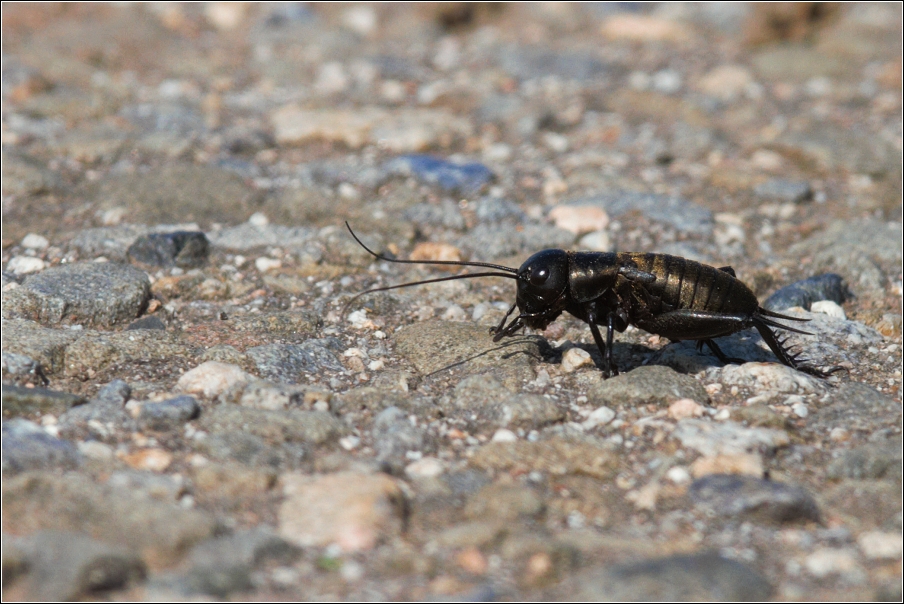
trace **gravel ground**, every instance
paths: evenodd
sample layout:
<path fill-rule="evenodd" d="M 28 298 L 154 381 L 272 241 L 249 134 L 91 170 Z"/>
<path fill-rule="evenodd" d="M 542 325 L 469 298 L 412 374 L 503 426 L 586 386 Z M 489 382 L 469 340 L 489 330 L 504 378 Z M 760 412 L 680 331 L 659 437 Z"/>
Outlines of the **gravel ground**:
<path fill-rule="evenodd" d="M 4 5 L 2 89 L 3 309 L 3 599 L 508 600 L 525 599 L 900 600 L 902 559 L 902 12 L 897 4 L 818 5 L 360 5 L 156 4 Z M 497 279 L 459 280 L 349 299 L 362 290 L 453 273 L 374 260 L 344 230 L 345 219 L 375 249 L 407 258 L 480 260 L 516 266 L 543 247 L 669 253 L 734 270 L 770 308 L 812 320 L 788 342 L 819 366 L 844 368 L 824 380 L 781 366 L 753 330 L 720 339 L 723 352 L 752 362 L 724 367 L 711 355 L 633 328 L 618 336 L 613 353 L 622 375 L 604 381 L 588 326 L 572 318 L 494 344 L 488 332 L 513 302 L 513 286 Z"/>

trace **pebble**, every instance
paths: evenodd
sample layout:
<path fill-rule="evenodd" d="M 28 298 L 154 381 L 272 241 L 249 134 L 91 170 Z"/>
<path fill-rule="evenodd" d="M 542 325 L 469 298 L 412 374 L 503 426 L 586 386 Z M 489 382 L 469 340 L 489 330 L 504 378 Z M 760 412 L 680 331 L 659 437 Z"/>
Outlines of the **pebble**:
<path fill-rule="evenodd" d="M 636 406 L 646 404 L 668 405 L 679 399 L 691 399 L 697 401 L 709 401 L 709 396 L 701 383 L 692 377 L 680 374 L 666 366 L 642 366 L 599 383 L 590 389 L 587 394 L 589 401 L 595 405 L 628 406 Z"/>
<path fill-rule="evenodd" d="M 157 330 L 166 331 L 166 325 L 158 316 L 146 316 L 131 322 L 126 328 L 127 331 L 134 330 Z"/>
<path fill-rule="evenodd" d="M 338 109 L 303 109 L 295 105 L 287 105 L 271 113 L 270 118 L 277 143 L 283 146 L 304 145 L 320 140 L 344 144 L 356 150 L 366 144 L 378 144 L 393 152 L 419 152 L 435 146 L 441 146 L 445 140 L 467 137 L 471 133 L 472 127 L 469 121 L 444 110 L 432 109 L 410 109 L 402 108 L 391 111 L 375 107 L 365 107 L 354 110 Z"/>
<path fill-rule="evenodd" d="M 172 463 L 174 458 L 172 454 L 161 448 L 148 448 L 129 453 L 118 455 L 121 460 L 129 466 L 138 470 L 154 472 L 164 472 Z"/>
<path fill-rule="evenodd" d="M 601 26 L 601 32 L 605 37 L 620 41 L 635 42 L 664 42 L 675 43 L 682 42 L 688 39 L 690 34 L 687 28 L 675 21 L 652 15 L 620 13 L 607 18 Z"/>
<path fill-rule="evenodd" d="M 699 417 L 703 415 L 704 411 L 704 407 L 692 399 L 680 399 L 669 405 L 668 416 L 672 419 L 677 421 L 694 417 Z"/>
<path fill-rule="evenodd" d="M 820 393 L 825 390 L 825 385 L 818 379 L 786 366 L 775 363 L 759 363 L 749 362 L 741 365 L 727 365 L 717 370 L 720 374 L 720 382 L 726 386 L 735 386 L 747 388 L 755 392 L 761 392 L 768 391 L 787 394 L 807 394 Z"/>
<path fill-rule="evenodd" d="M 279 534 L 284 538 L 302 547 L 337 545 L 343 552 L 359 552 L 372 549 L 381 540 L 399 535 L 402 531 L 404 496 L 394 479 L 382 474 L 368 475 L 349 472 L 310 476 L 299 474 L 286 474 L 282 478 L 285 499 L 279 509 Z"/>
<path fill-rule="evenodd" d="M 137 419 L 139 427 L 143 430 L 167 431 L 180 427 L 186 422 L 196 418 L 200 412 L 200 406 L 193 396 L 183 395 L 159 402 L 146 402 L 142 404 Z"/>
<path fill-rule="evenodd" d="M 798 204 L 809 201 L 813 198 L 813 191 L 809 183 L 805 181 L 792 181 L 781 179 L 771 179 L 754 187 L 754 193 L 760 197 L 778 202 L 790 203 L 794 203 Z"/>
<path fill-rule="evenodd" d="M 620 217 L 630 212 L 639 212 L 650 219 L 670 226 L 680 232 L 708 235 L 713 232 L 714 218 L 711 211 L 701 206 L 679 197 L 658 195 L 659 194 L 623 191 L 570 201 L 567 205 L 583 207 L 600 207 L 611 217 Z"/>
<path fill-rule="evenodd" d="M 539 517 L 545 510 L 544 500 L 531 488 L 518 485 L 491 483 L 469 496 L 464 508 L 464 514 L 468 519 L 514 521 L 520 517 Z"/>
<path fill-rule="evenodd" d="M 834 575 L 848 575 L 861 570 L 853 552 L 845 549 L 822 547 L 808 555 L 804 561 L 804 566 L 811 575 L 818 578 L 824 578 Z"/>
<path fill-rule="evenodd" d="M 515 393 L 508 389 L 494 377 L 485 375 L 478 375 L 463 379 L 455 388 L 455 402 L 457 407 L 470 412 L 474 411 L 482 418 L 502 426 L 518 426 L 530 428 L 538 428 L 564 419 L 564 413 L 549 399 L 540 395 Z"/>
<path fill-rule="evenodd" d="M 423 458 L 409 464 L 405 467 L 405 475 L 412 479 L 430 478 L 434 478 L 443 474 L 446 468 L 444 463 L 440 460 L 434 457 L 423 457 Z"/>
<path fill-rule="evenodd" d="M 611 422 L 616 416 L 616 412 L 608 407 L 604 406 L 601 406 L 592 411 L 582 423 L 582 426 L 587 430 L 591 430 L 599 426 L 605 425 Z"/>
<path fill-rule="evenodd" d="M 740 474 L 763 478 L 765 474 L 765 468 L 762 455 L 755 453 L 737 453 L 700 457 L 691 464 L 691 472 L 695 478 L 701 478 L 708 475 L 717 474 Z"/>
<path fill-rule="evenodd" d="M 513 431 L 506 429 L 502 428 L 495 431 L 491 439 L 491 442 L 514 442 L 518 440 L 517 435 Z"/>
<path fill-rule="evenodd" d="M 766 601 L 774 595 L 774 589 L 767 580 L 749 566 L 741 562 L 723 557 L 715 553 L 700 553 L 696 554 L 678 554 L 663 558 L 643 560 L 589 568 L 575 577 L 578 587 L 578 599 L 592 601 L 706 601 L 715 600 L 742 601 Z"/>
<path fill-rule="evenodd" d="M 810 310 L 814 313 L 820 313 L 836 319 L 845 320 L 847 319 L 844 309 L 835 302 L 830 300 L 821 300 L 812 303 Z"/>
<path fill-rule="evenodd" d="M 373 445 L 378 461 L 388 464 L 398 470 L 402 470 L 407 462 L 406 455 L 410 452 L 419 452 L 425 447 L 425 433 L 423 429 L 414 425 L 410 422 L 406 413 L 397 407 L 388 407 L 382 411 L 374 418 L 373 431 Z"/>
<path fill-rule="evenodd" d="M 273 246 L 292 249 L 305 248 L 314 238 L 316 233 L 313 229 L 304 227 L 292 227 L 270 224 L 262 226 L 246 222 L 236 226 L 223 228 L 206 234 L 211 246 L 228 250 L 245 251 L 257 248 Z"/>
<path fill-rule="evenodd" d="M 717 98 L 724 101 L 732 101 L 743 96 L 754 81 L 753 74 L 745 66 L 734 64 L 722 64 L 709 71 L 698 81 L 697 88 L 703 93 Z"/>
<path fill-rule="evenodd" d="M 843 277 L 834 273 L 828 273 L 807 278 L 784 287 L 774 293 L 763 303 L 763 307 L 769 310 L 778 311 L 794 307 L 800 307 L 810 311 L 813 303 L 826 300 L 840 304 L 851 298 L 852 294 L 845 283 Z"/>
<path fill-rule="evenodd" d="M 280 268 L 281 268 L 282 264 L 281 260 L 265 257 L 260 257 L 255 260 L 255 267 L 259 272 L 264 273 Z"/>
<path fill-rule="evenodd" d="M 567 373 L 572 373 L 582 366 L 592 364 L 592 360 L 591 356 L 586 350 L 576 347 L 572 347 L 565 351 L 562 356 L 562 370 Z"/>
<path fill-rule="evenodd" d="M 769 453 L 790 444 L 790 439 L 786 432 L 772 429 L 745 427 L 735 422 L 727 421 L 716 423 L 701 419 L 686 419 L 679 421 L 671 435 L 680 441 L 683 446 L 693 449 L 706 456 L 713 456 L 725 454 L 733 455 L 737 454 L 763 452 Z"/>
<path fill-rule="evenodd" d="M 425 242 L 417 244 L 413 249 L 408 259 L 418 261 L 450 261 L 457 262 L 462 260 L 460 251 L 453 245 L 443 243 Z"/>
<path fill-rule="evenodd" d="M 302 383 L 304 373 L 317 373 L 325 370 L 334 371 L 343 371 L 343 366 L 335 354 L 342 347 L 327 339 L 310 339 L 301 344 L 269 344 L 248 348 L 245 352 L 254 362 L 260 375 L 264 378 L 290 384 Z"/>
<path fill-rule="evenodd" d="M 475 162 L 465 163 L 455 163 L 433 156 L 432 155 L 404 155 L 391 160 L 386 164 L 385 169 L 388 173 L 414 177 L 421 181 L 438 187 L 445 192 L 467 196 L 476 194 L 495 178 L 489 168 L 480 163 Z"/>
<path fill-rule="evenodd" d="M 7 262 L 6 270 L 16 275 L 25 275 L 39 272 L 45 269 L 47 265 L 44 260 L 36 257 L 28 256 L 15 256 Z"/>
<path fill-rule="evenodd" d="M 896 560 L 901 559 L 904 548 L 904 540 L 900 533 L 890 533 L 879 531 L 870 531 L 862 534 L 857 538 L 857 542 L 865 557 L 872 560 Z"/>
<path fill-rule="evenodd" d="M 479 448 L 469 460 L 469 464 L 479 469 L 503 471 L 520 471 L 524 472 L 537 471 L 559 476 L 572 474 L 589 476 L 600 479 L 608 479 L 615 475 L 617 464 L 617 456 L 609 450 L 592 443 L 574 442 L 554 438 L 549 440 L 533 442 L 521 440 L 513 442 L 492 442 Z"/>
<path fill-rule="evenodd" d="M 254 409 L 231 404 L 220 404 L 205 412 L 200 419 L 199 426 L 208 432 L 228 434 L 233 436 L 237 433 L 263 438 L 272 443 L 307 443 L 318 445 L 335 441 L 346 432 L 343 423 L 328 412 L 320 411 Z"/>
<path fill-rule="evenodd" d="M 27 249 L 42 250 L 47 248 L 50 244 L 49 240 L 45 237 L 41 235 L 33 233 L 29 233 L 21 241 L 21 246 Z"/>
<path fill-rule="evenodd" d="M 558 227 L 579 235 L 595 231 L 600 231 L 606 228 L 610 222 L 609 217 L 605 210 L 596 206 L 558 205 L 550 211 L 549 217 L 554 223 Z"/>
<path fill-rule="evenodd" d="M 730 517 L 742 517 L 757 521 L 782 523 L 804 521 L 820 522 L 820 516 L 818 507 L 813 497 L 802 488 L 741 474 L 711 474 L 695 480 L 689 487 L 688 494 L 697 506 L 708 509 L 721 516 Z"/>
<path fill-rule="evenodd" d="M 581 250 L 604 252 L 609 252 L 613 250 L 611 239 L 607 231 L 601 230 L 597 230 L 589 233 L 580 238 L 578 245 Z"/>
<path fill-rule="evenodd" d="M 167 233 L 154 233 L 139 237 L 127 250 L 126 255 L 131 262 L 152 267 L 171 268 L 175 266 L 184 269 L 203 267 L 208 262 L 210 243 L 203 232 L 176 231 Z"/>
<path fill-rule="evenodd" d="M 191 394 L 197 394 L 209 399 L 219 397 L 238 384 L 248 382 L 255 378 L 243 370 L 239 366 L 215 361 L 207 361 L 182 375 L 175 386 L 177 390 Z"/>
<path fill-rule="evenodd" d="M 103 263 L 85 262 L 59 265 L 27 277 L 20 288 L 27 296 L 26 308 L 19 309 L 22 314 L 32 315 L 43 323 L 59 323 L 63 321 L 105 327 L 136 318 L 145 306 L 150 296 L 150 284 L 146 274 L 130 266 L 109 262 Z"/>
<path fill-rule="evenodd" d="M 32 422 L 18 418 L 3 421 L 2 428 L 2 468 L 4 473 L 14 474 L 31 470 L 71 469 L 77 468 L 82 462 L 82 457 L 77 447 L 71 442 L 57 438 L 47 433 L 43 428 Z"/>
<path fill-rule="evenodd" d="M 29 599 L 44 601 L 70 601 L 96 598 L 102 591 L 123 589 L 135 585 L 144 579 L 147 572 L 145 564 L 137 554 L 125 548 L 113 546 L 93 539 L 85 534 L 60 530 L 43 530 L 25 537 L 18 543 L 24 553 L 27 566 L 25 581 Z"/>

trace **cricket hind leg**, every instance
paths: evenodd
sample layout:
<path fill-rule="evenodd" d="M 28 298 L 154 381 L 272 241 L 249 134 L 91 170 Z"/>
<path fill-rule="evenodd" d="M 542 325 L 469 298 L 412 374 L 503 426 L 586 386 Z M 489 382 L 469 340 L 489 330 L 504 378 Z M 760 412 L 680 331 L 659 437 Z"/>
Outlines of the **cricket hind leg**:
<path fill-rule="evenodd" d="M 724 364 L 743 364 L 748 361 L 744 359 L 735 357 L 729 357 L 724 354 L 719 346 L 715 342 L 711 337 L 710 339 L 696 340 L 696 348 L 698 351 L 702 351 L 703 345 L 707 345 L 711 352 Z"/>
<path fill-rule="evenodd" d="M 799 371 L 821 378 L 825 378 L 838 371 L 844 369 L 842 366 L 834 366 L 824 371 L 810 365 L 810 360 L 802 357 L 802 352 L 792 353 L 786 345 L 787 337 L 780 339 L 772 330 L 769 325 L 764 322 L 757 317 L 754 317 L 753 324 L 771 350 L 782 363 Z"/>

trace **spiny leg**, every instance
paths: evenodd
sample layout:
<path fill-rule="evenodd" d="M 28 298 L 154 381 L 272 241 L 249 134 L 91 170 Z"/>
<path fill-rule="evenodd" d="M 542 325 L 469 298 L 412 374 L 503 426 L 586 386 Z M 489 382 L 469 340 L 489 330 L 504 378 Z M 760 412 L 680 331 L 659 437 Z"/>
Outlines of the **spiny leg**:
<path fill-rule="evenodd" d="M 782 363 L 800 371 L 821 378 L 825 378 L 837 371 L 843 369 L 843 367 L 837 366 L 831 367 L 826 372 L 806 364 L 809 360 L 801 357 L 801 353 L 793 354 L 783 345 L 787 339 L 780 340 L 768 325 L 758 320 L 754 319 L 753 326 L 755 327 L 769 347 Z"/>

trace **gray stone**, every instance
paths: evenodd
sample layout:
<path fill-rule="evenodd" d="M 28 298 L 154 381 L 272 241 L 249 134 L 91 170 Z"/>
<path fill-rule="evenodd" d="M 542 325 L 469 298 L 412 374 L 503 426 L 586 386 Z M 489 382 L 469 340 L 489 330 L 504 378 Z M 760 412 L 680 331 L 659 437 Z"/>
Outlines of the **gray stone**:
<path fill-rule="evenodd" d="M 587 392 L 588 399 L 596 406 L 631 405 L 653 404 L 665 406 L 678 399 L 689 398 L 701 403 L 708 403 L 709 396 L 701 383 L 692 377 L 678 373 L 669 367 L 651 365 L 638 367 L 630 371 L 600 382 Z"/>
<path fill-rule="evenodd" d="M 316 230 L 305 227 L 290 227 L 272 224 L 261 226 L 251 224 L 247 222 L 236 226 L 208 232 L 207 236 L 212 246 L 225 249 L 242 251 L 271 246 L 277 246 L 291 248 L 303 247 L 310 243 L 316 235 Z"/>
<path fill-rule="evenodd" d="M 137 419 L 139 427 L 144 430 L 166 431 L 178 428 L 188 421 L 197 417 L 200 412 L 200 406 L 194 397 L 185 395 L 159 402 L 147 402 L 142 405 Z"/>
<path fill-rule="evenodd" d="M 207 513 L 146 498 L 129 490 L 94 483 L 75 473 L 68 473 L 61 476 L 40 472 L 29 472 L 2 481 L 4 524 L 13 523 L 22 534 L 43 530 L 57 530 L 84 533 L 96 539 L 142 552 L 144 559 L 151 565 L 170 565 L 176 562 L 188 548 L 212 535 L 217 525 L 215 519 Z"/>
<path fill-rule="evenodd" d="M 404 220 L 419 226 L 440 227 L 463 230 L 466 225 L 458 204 L 448 199 L 443 199 L 436 203 L 419 203 L 405 210 L 403 216 Z"/>
<path fill-rule="evenodd" d="M 778 311 L 797 306 L 809 311 L 813 302 L 828 300 L 841 304 L 853 297 L 853 293 L 848 289 L 841 276 L 833 273 L 828 273 L 810 277 L 781 288 L 774 293 L 762 303 L 763 308 Z"/>
<path fill-rule="evenodd" d="M 132 267 L 115 263 L 92 263 L 67 264 L 52 267 L 26 278 L 21 288 L 29 296 L 30 302 L 27 308 L 19 308 L 19 314 L 47 323 L 73 322 L 88 325 L 108 326 L 137 317 L 144 308 L 150 296 L 150 284 L 146 274 Z"/>
<path fill-rule="evenodd" d="M 465 516 L 472 519 L 478 519 L 515 521 L 520 517 L 538 517 L 542 515 L 546 508 L 543 498 L 530 488 L 518 485 L 498 484 L 489 484 L 469 497 L 464 509 Z"/>
<path fill-rule="evenodd" d="M 340 414 L 364 411 L 377 412 L 389 407 L 393 407 L 408 410 L 412 402 L 402 394 L 397 392 L 369 386 L 365 386 L 347 391 L 332 397 L 330 401 L 330 408 L 333 413 Z"/>
<path fill-rule="evenodd" d="M 85 330 L 77 341 L 69 345 L 65 352 L 63 371 L 65 375 L 82 379 L 89 379 L 98 372 L 112 366 L 140 368 L 152 364 L 166 365 L 173 363 L 179 365 L 194 356 L 196 350 L 188 346 L 181 333 L 155 329 L 137 329 L 133 330 L 113 332 Z"/>
<path fill-rule="evenodd" d="M 291 384 L 302 383 L 304 374 L 318 374 L 324 370 L 341 371 L 345 369 L 330 349 L 335 347 L 332 342 L 321 339 L 307 340 L 302 344 L 270 344 L 249 348 L 244 352 L 254 361 L 261 376 L 266 378 Z"/>
<path fill-rule="evenodd" d="M 618 217 L 633 211 L 640 212 L 652 220 L 666 224 L 679 231 L 707 236 L 712 233 L 714 222 L 712 211 L 679 197 L 671 197 L 650 193 L 629 192 L 627 191 L 596 196 L 571 201 L 570 204 L 579 206 L 592 205 L 601 207 L 614 217 Z"/>
<path fill-rule="evenodd" d="M 396 331 L 394 336 L 398 352 L 407 358 L 422 375 L 428 375 L 444 370 L 454 370 L 460 368 L 465 374 L 490 373 L 505 386 L 513 390 L 521 390 L 523 382 L 535 379 L 531 361 L 540 358 L 538 340 L 531 337 L 515 337 L 496 344 L 483 326 L 472 324 L 431 320 L 402 327 Z"/>
<path fill-rule="evenodd" d="M 374 448 L 377 454 L 377 460 L 390 466 L 396 472 L 402 470 L 406 462 L 406 453 L 410 451 L 421 452 L 425 445 L 425 431 L 410 422 L 406 413 L 397 407 L 389 407 L 380 412 L 375 418 L 373 429 Z"/>
<path fill-rule="evenodd" d="M 209 242 L 203 232 L 178 231 L 169 233 L 155 233 L 139 237 L 127 250 L 127 256 L 131 262 L 152 267 L 170 268 L 176 266 L 182 268 L 195 268 L 203 266 L 207 263 L 209 252 Z"/>
<path fill-rule="evenodd" d="M 901 483 L 902 477 L 902 441 L 900 436 L 880 442 L 866 444 L 844 452 L 829 464 L 828 471 L 829 478 L 836 479 L 846 478 L 857 479 L 870 479 L 883 478 Z"/>
<path fill-rule="evenodd" d="M 2 354 L 2 372 L 9 375 L 21 377 L 26 376 L 33 376 L 41 380 L 46 385 L 47 379 L 43 368 L 40 363 L 25 355 L 3 351 Z"/>
<path fill-rule="evenodd" d="M 276 535 L 271 529 L 261 526 L 227 536 L 209 540 L 199 544 L 193 549 L 189 557 L 190 568 L 184 575 L 183 581 L 189 593 L 202 593 L 224 598 L 235 592 L 250 590 L 254 585 L 250 574 L 258 567 L 268 563 L 288 565 L 295 561 L 303 552 L 300 548 Z"/>
<path fill-rule="evenodd" d="M 78 395 L 41 388 L 27 388 L 5 383 L 2 390 L 2 410 L 4 418 L 26 415 L 36 415 L 51 414 L 58 415 L 76 406 L 86 402 L 85 398 Z"/>
<path fill-rule="evenodd" d="M 817 504 L 811 495 L 802 488 L 749 476 L 733 474 L 712 474 L 694 481 L 689 487 L 688 495 L 697 506 L 711 511 L 720 516 L 778 523 L 807 521 L 820 522 L 820 516 Z"/>
<path fill-rule="evenodd" d="M 29 357 L 36 361 L 51 375 L 62 370 L 65 364 L 64 355 L 67 346 L 78 339 L 81 334 L 76 331 L 46 328 L 33 321 L 18 319 L 3 320 L 4 351 Z M 4 294 L 4 307 L 8 298 Z"/>
<path fill-rule="evenodd" d="M 28 563 L 27 589 L 30 599 L 41 601 L 68 601 L 97 598 L 98 592 L 124 588 L 143 580 L 146 574 L 145 564 L 136 553 L 120 547 L 114 547 L 83 534 L 65 531 L 49 530 L 40 531 L 25 538 L 20 542 Z"/>
<path fill-rule="evenodd" d="M 83 259 L 93 258 L 102 256 L 116 262 L 127 262 L 126 250 L 141 236 L 151 231 L 149 227 L 143 225 L 124 224 L 118 226 L 83 229 L 77 233 L 69 243 L 70 250 L 74 251 Z"/>
<path fill-rule="evenodd" d="M 556 406 L 554 402 L 541 395 L 526 393 L 517 393 L 507 389 L 492 376 L 479 375 L 466 378 L 455 387 L 455 405 L 469 414 L 476 412 L 485 419 L 503 426 L 515 426 L 531 428 L 539 428 L 554 422 L 561 421 L 564 417 L 564 412 Z"/>
<path fill-rule="evenodd" d="M 528 222 L 517 226 L 506 223 L 480 223 L 455 242 L 457 246 L 470 252 L 472 259 L 487 261 L 519 254 L 524 255 L 531 254 L 541 249 L 552 248 L 571 249 L 577 236 L 572 232 L 546 224 Z"/>
<path fill-rule="evenodd" d="M 336 438 L 345 431 L 341 422 L 327 412 L 294 410 L 276 411 L 243 407 L 238 405 L 224 404 L 214 407 L 202 415 L 199 423 L 202 428 L 212 433 L 229 432 L 242 432 L 260 437 L 271 443 L 296 442 L 318 445 L 326 443 Z"/>
<path fill-rule="evenodd" d="M 71 409 L 59 418 L 59 427 L 62 434 L 72 436 L 84 436 L 86 432 L 103 440 L 113 437 L 113 431 L 131 429 L 135 428 L 135 421 L 124 407 L 131 394 L 131 388 L 123 380 L 115 380 L 101 388 L 97 395 L 85 404 Z"/>
<path fill-rule="evenodd" d="M 671 435 L 681 442 L 683 446 L 697 451 L 705 456 L 732 455 L 747 453 L 774 453 L 777 449 L 790 445 L 790 439 L 786 431 L 755 427 L 746 427 L 732 421 L 715 422 L 701 419 L 686 419 L 680 421 Z"/>
<path fill-rule="evenodd" d="M 236 430 L 231 431 L 221 431 L 202 440 L 196 445 L 197 450 L 214 460 L 226 462 L 237 462 L 246 466 L 267 469 L 296 469 L 309 455 L 303 443 L 282 443 L 271 445 L 263 437 Z"/>
<path fill-rule="evenodd" d="M 19 418 L 4 421 L 2 427 L 2 472 L 12 474 L 32 470 L 55 469 L 53 468 L 72 469 L 78 467 L 83 459 L 73 443 L 51 436 L 35 423 Z"/>
<path fill-rule="evenodd" d="M 840 428 L 852 432 L 859 431 L 865 434 L 872 434 L 882 429 L 900 424 L 902 409 L 901 403 L 875 389 L 867 384 L 849 382 L 829 391 L 823 400 L 823 404 L 808 422 L 807 429 L 820 434 L 828 434 L 834 428 Z"/>
<path fill-rule="evenodd" d="M 805 181 L 793 181 L 782 179 L 771 179 L 754 187 L 754 193 L 760 197 L 781 202 L 800 203 L 812 200 L 813 191 L 809 183 Z"/>
<path fill-rule="evenodd" d="M 102 209 L 125 207 L 132 221 L 147 224 L 173 224 L 181 222 L 196 222 L 203 226 L 214 220 L 221 223 L 243 223 L 253 212 L 258 193 L 244 183 L 244 179 L 235 173 L 211 166 L 194 165 L 165 164 L 161 167 L 132 174 L 117 174 L 89 187 L 88 195 L 95 200 Z"/>
<path fill-rule="evenodd" d="M 413 176 L 423 182 L 436 186 L 446 193 L 468 196 L 476 194 L 495 177 L 485 165 L 476 162 L 466 163 L 453 163 L 443 159 L 427 155 L 413 154 L 400 156 L 389 161 L 385 168 L 388 172 L 408 176 Z"/>
<path fill-rule="evenodd" d="M 158 316 L 146 316 L 132 322 L 126 327 L 126 331 L 137 330 L 166 330 L 166 325 Z"/>
<path fill-rule="evenodd" d="M 491 442 L 480 447 L 469 460 L 469 464 L 479 469 L 488 470 L 525 473 L 533 471 L 546 472 L 552 475 L 559 476 L 572 474 L 588 476 L 606 481 L 614 475 L 617 469 L 618 457 L 610 450 L 589 442 L 576 442 L 560 438 L 552 438 L 541 441 Z"/>
<path fill-rule="evenodd" d="M 725 558 L 714 553 L 674 555 L 670 557 L 587 569 L 576 578 L 578 586 L 578 599 L 592 601 L 764 601 L 773 596 L 773 589 L 768 581 L 746 564 Z"/>

